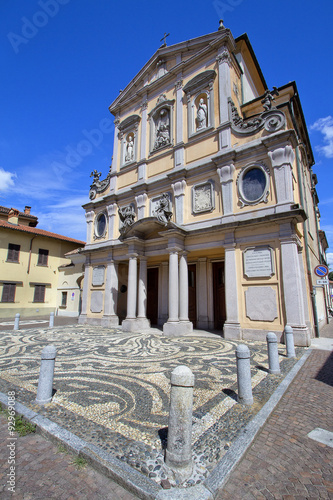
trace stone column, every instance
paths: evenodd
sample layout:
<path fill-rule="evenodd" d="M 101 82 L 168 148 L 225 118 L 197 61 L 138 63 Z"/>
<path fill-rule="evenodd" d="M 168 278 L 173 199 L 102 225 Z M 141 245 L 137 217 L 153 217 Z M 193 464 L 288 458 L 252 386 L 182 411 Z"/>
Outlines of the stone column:
<path fill-rule="evenodd" d="M 94 215 L 94 211 L 89 211 L 85 213 L 85 214 L 87 226 L 86 240 L 86 244 L 90 244 L 92 243 L 93 231 L 93 225 Z"/>
<path fill-rule="evenodd" d="M 87 317 L 88 303 L 90 288 L 92 269 L 90 258 L 88 255 L 86 258 L 84 277 L 82 297 L 82 302 L 81 313 L 79 317 L 78 322 L 80 324 L 85 324 L 87 321 Z"/>
<path fill-rule="evenodd" d="M 297 236 L 293 234 L 293 230 L 290 224 L 281 224 L 280 229 L 281 259 L 282 273 L 284 304 L 286 319 L 285 323 L 289 325 L 293 328 L 295 345 L 305 346 L 309 346 L 311 342 L 310 334 L 305 322 L 304 309 L 304 304 L 302 291 L 301 274 L 299 265 L 298 248 L 297 244 L 298 240 Z"/>
<path fill-rule="evenodd" d="M 270 157 L 274 173 L 275 185 L 277 200 L 277 204 L 289 203 L 294 203 L 293 187 L 292 182 L 292 167 L 295 156 L 292 146 L 288 145 L 287 146 L 268 152 L 268 156 Z"/>
<path fill-rule="evenodd" d="M 169 315 L 168 322 L 175 322 L 179 321 L 179 295 L 178 262 L 178 250 L 171 250 L 169 256 Z"/>
<path fill-rule="evenodd" d="M 183 85 L 182 76 L 183 75 L 179 74 L 178 79 L 175 86 L 176 94 L 176 141 L 174 159 L 174 168 L 181 168 L 184 164 L 184 151 L 183 128 L 183 94 L 182 89 Z"/>
<path fill-rule="evenodd" d="M 175 336 L 184 335 L 192 331 L 192 324 L 188 321 L 180 322 L 179 317 L 179 279 L 178 256 L 179 248 L 169 248 L 169 300 L 169 317 L 167 322 L 163 326 L 163 333 L 168 336 Z"/>
<path fill-rule="evenodd" d="M 117 212 L 117 205 L 118 204 L 114 203 L 107 206 L 108 220 L 108 239 L 110 240 L 115 239 L 114 234 L 115 224 L 115 220 Z"/>
<path fill-rule="evenodd" d="M 119 133 L 119 129 L 118 127 L 120 123 L 119 115 L 118 113 L 114 122 L 115 127 L 114 136 L 113 153 L 111 169 L 110 190 L 110 194 L 114 194 L 116 191 L 117 170 L 118 160 L 118 155 Z"/>
<path fill-rule="evenodd" d="M 167 321 L 168 317 L 168 262 L 162 262 L 159 268 L 159 292 L 158 296 L 159 300 L 159 313 L 158 324 L 163 325 Z"/>
<path fill-rule="evenodd" d="M 197 329 L 208 329 L 209 324 L 208 315 L 208 306 L 207 283 L 207 258 L 199 258 L 197 268 L 198 272 L 197 281 L 198 288 L 200 291 L 200 299 L 198 302 L 198 314 Z"/>
<path fill-rule="evenodd" d="M 185 179 L 180 181 L 176 182 L 173 184 L 171 186 L 173 190 L 175 203 L 175 220 L 176 224 L 181 225 L 183 224 L 184 216 L 184 201 L 185 195 L 186 183 Z"/>
<path fill-rule="evenodd" d="M 179 269 L 179 317 L 180 321 L 189 321 L 188 314 L 188 274 L 187 257 L 187 253 L 183 252 L 180 256 Z"/>
<path fill-rule="evenodd" d="M 127 298 L 127 314 L 126 318 L 122 323 L 122 327 L 123 331 L 136 331 L 136 316 L 137 294 L 137 254 L 130 254 L 129 257 L 128 275 Z"/>
<path fill-rule="evenodd" d="M 226 308 L 226 321 L 223 328 L 224 334 L 224 338 L 229 339 L 241 339 L 241 331 L 239 319 L 238 304 L 238 282 L 236 260 L 236 244 L 232 241 L 234 240 L 233 235 L 225 235 L 230 237 L 226 238 L 225 251 L 225 286 Z"/>
<path fill-rule="evenodd" d="M 104 313 L 101 322 L 101 326 L 108 327 L 119 327 L 119 319 L 116 313 L 117 309 L 118 289 L 118 264 L 116 264 L 112 258 L 112 253 L 108 258 L 106 275 L 106 279 L 104 297 Z"/>
<path fill-rule="evenodd" d="M 137 327 L 138 330 L 146 329 L 150 327 L 150 321 L 146 318 L 147 296 L 147 257 L 141 256 L 140 255 L 139 272 L 138 295 L 138 304 Z"/>
<path fill-rule="evenodd" d="M 220 117 L 219 138 L 219 149 L 221 150 L 225 148 L 231 147 L 231 129 L 229 120 L 228 105 L 228 98 L 231 97 L 231 81 L 230 77 L 231 57 L 229 50 L 226 46 L 222 46 L 219 50 L 217 58 L 218 66 L 219 101 L 219 113 Z"/>
<path fill-rule="evenodd" d="M 145 211 L 148 198 L 147 194 L 145 193 L 142 194 L 135 197 L 135 201 L 137 206 L 137 219 L 139 220 L 144 218 L 145 216 Z"/>
<path fill-rule="evenodd" d="M 221 167 L 217 169 L 218 174 L 220 179 L 222 193 L 223 215 L 224 216 L 233 214 L 233 176 L 235 169 L 234 165 L 233 164 Z"/>

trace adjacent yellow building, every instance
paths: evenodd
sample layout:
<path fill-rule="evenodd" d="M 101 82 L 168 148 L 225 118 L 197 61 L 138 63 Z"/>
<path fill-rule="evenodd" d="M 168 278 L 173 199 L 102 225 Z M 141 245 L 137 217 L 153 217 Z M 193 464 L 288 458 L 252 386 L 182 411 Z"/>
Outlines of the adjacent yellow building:
<path fill-rule="evenodd" d="M 38 219 L 30 214 L 30 207 L 25 207 L 24 213 L 12 208 L 0 207 L 0 261 L 1 265 L 0 284 L 0 318 L 13 318 L 17 312 L 23 317 L 36 317 L 60 310 L 60 314 L 67 311 L 74 316 L 79 314 L 80 292 L 80 286 L 76 284 L 75 291 L 73 286 L 69 288 L 63 266 L 70 264 L 64 254 L 84 246 L 84 242 L 37 228 Z M 83 277 L 82 265 L 78 264 L 78 277 Z M 72 272 L 74 263 L 70 267 Z"/>
<path fill-rule="evenodd" d="M 325 255 L 320 246 L 315 177 L 312 172 L 314 160 L 296 85 L 292 82 L 269 91 L 246 34 L 236 38 L 221 23 L 218 31 L 168 47 L 163 44 L 109 107 L 115 118 L 113 160 L 108 175 L 102 181 L 100 172 L 94 171 L 89 203 L 85 205 L 87 225 L 87 244 L 82 252 L 86 258 L 82 308 L 79 322 L 113 326 L 121 323 L 124 331 L 141 331 L 153 324 L 162 326 L 165 335 L 189 335 L 194 328 L 216 330 L 229 339 L 265 339 L 268 330 L 275 332 L 281 340 L 285 324 L 293 326 L 296 344 L 307 345 L 326 318 L 323 289 L 318 287 L 316 297 L 314 267 L 323 261 Z"/>

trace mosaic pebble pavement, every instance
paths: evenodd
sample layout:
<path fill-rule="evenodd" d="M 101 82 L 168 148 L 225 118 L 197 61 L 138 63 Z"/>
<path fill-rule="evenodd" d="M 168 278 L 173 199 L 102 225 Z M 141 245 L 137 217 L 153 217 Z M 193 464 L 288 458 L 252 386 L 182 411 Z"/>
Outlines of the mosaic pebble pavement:
<path fill-rule="evenodd" d="M 283 375 L 267 376 L 267 363 L 266 344 L 261 342 L 246 342 L 251 351 L 251 369 L 254 405 L 249 408 L 236 404 L 237 385 L 235 363 L 235 350 L 238 343 L 224 340 L 220 337 L 192 337 L 166 338 L 157 330 L 152 333 L 128 334 L 116 329 L 76 325 L 56 328 L 40 328 L 18 331 L 2 332 L 0 344 L 0 390 L 5 393 L 14 387 L 18 400 L 86 440 L 99 446 L 154 480 L 158 482 L 167 477 L 163 459 L 166 442 L 170 388 L 170 374 L 175 367 L 182 365 L 189 366 L 195 376 L 193 411 L 193 441 L 194 471 L 186 486 L 200 483 L 223 456 L 241 429 L 260 408 L 280 382 Z M 37 391 L 41 351 L 43 347 L 52 344 L 57 348 L 54 382 L 55 394 L 51 403 L 41 408 L 34 403 Z M 281 350 L 280 357 L 282 372 L 287 372 L 296 361 L 286 359 Z M 297 358 L 302 354 L 303 349 L 297 349 Z"/>

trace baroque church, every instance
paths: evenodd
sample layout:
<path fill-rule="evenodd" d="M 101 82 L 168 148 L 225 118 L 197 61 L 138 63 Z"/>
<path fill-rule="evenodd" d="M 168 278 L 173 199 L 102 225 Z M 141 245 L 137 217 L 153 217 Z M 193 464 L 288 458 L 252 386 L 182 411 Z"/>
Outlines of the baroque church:
<path fill-rule="evenodd" d="M 318 202 L 315 189 L 316 177 L 312 171 L 314 159 L 295 81 L 269 91 L 247 35 L 236 38 L 220 23 L 218 31 L 170 46 L 164 43 L 108 108 L 115 118 L 115 128 L 112 165 L 104 180 L 95 169 L 89 195 L 90 201 L 85 205 L 87 228 L 87 244 L 81 251 L 85 256 L 85 273 L 80 322 L 111 327 L 120 325 L 125 332 L 141 331 L 158 324 L 168 336 L 190 335 L 193 329 L 213 330 L 226 339 L 250 339 L 265 340 L 268 331 L 275 332 L 281 341 L 285 324 L 292 326 L 296 345 L 307 346 L 325 319 L 324 289 L 318 289 L 314 298 L 314 267 L 324 261 L 324 238 L 320 236 Z"/>

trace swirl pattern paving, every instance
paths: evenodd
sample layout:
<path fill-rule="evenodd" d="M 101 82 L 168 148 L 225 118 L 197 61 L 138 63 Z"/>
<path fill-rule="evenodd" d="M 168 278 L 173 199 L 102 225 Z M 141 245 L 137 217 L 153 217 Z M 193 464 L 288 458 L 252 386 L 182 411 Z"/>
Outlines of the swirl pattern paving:
<path fill-rule="evenodd" d="M 0 379 L 35 395 L 37 391 L 41 351 L 44 346 L 52 344 L 57 348 L 54 383 L 56 393 L 49 407 L 66 409 L 80 418 L 134 440 L 160 448 L 159 430 L 167 426 L 168 420 L 170 385 L 170 373 L 177 365 L 187 365 L 195 375 L 193 419 L 193 439 L 195 443 L 235 402 L 226 396 L 224 389 L 236 389 L 235 356 L 236 342 L 227 341 L 219 337 L 189 337 L 169 338 L 156 333 L 126 334 L 117 329 L 96 328 L 89 326 L 73 326 L 52 329 L 42 328 L 33 330 L 2 332 L 0 346 Z M 266 364 L 266 355 L 261 342 L 250 342 L 253 386 L 257 384 L 267 375 L 256 366 Z"/>

